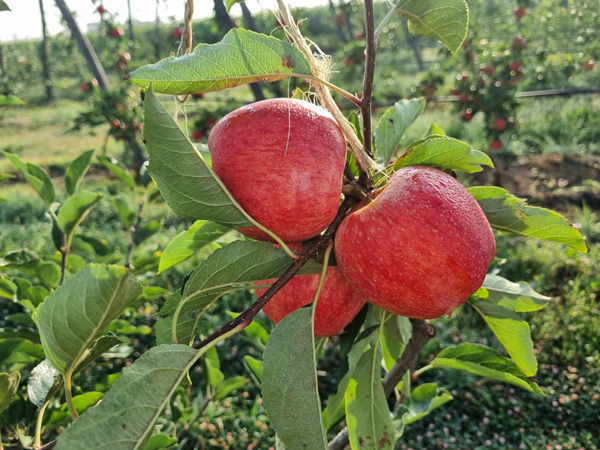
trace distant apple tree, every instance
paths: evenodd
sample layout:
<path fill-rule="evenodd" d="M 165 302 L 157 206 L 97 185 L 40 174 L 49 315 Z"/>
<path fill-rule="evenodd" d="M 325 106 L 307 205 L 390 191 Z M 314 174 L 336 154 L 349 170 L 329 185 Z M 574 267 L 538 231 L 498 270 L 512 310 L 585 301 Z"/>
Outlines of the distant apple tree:
<path fill-rule="evenodd" d="M 537 366 L 528 324 L 519 314 L 543 309 L 549 300 L 524 283 L 514 283 L 494 274 L 495 230 L 556 242 L 586 253 L 584 238 L 558 213 L 530 206 L 499 187 L 478 186 L 465 189 L 456 179 L 455 172 L 473 173 L 493 164 L 487 155 L 431 126 L 423 138 L 411 143 L 403 141 L 407 129 L 424 109 L 425 99 L 398 100 L 375 124 L 371 112 L 377 38 L 388 20 L 407 19 L 410 32 L 436 38 L 456 54 L 467 34 L 468 10 L 465 0 L 399 0 L 376 28 L 372 0 L 364 0 L 366 53 L 363 91 L 356 96 L 329 82 L 328 58 L 305 40 L 287 6 L 279 0 L 278 20 L 285 28 L 288 41 L 242 29 L 232 29 L 219 44 L 197 46 L 193 52 L 142 67 L 127 76 L 130 82 L 142 88 L 144 108 L 143 138 L 150 160 L 135 179 L 122 165 L 103 155 L 100 162 L 129 188 L 129 199 L 114 197 L 113 204 L 132 236 L 125 260 L 106 253 L 93 265 L 72 254 L 73 248 L 101 247 L 97 241 L 77 235 L 79 225 L 100 197 L 79 187 L 94 154 L 85 153 L 67 169 L 65 192 L 59 195 L 45 170 L 10 153 L 5 154 L 46 203 L 53 225 L 52 238 L 60 254 L 52 263 L 23 250 L 3 256 L 0 263 L 0 293 L 23 306 L 37 329 L 32 335 L 12 335 L 13 352 L 45 359 L 31 371 L 25 357 L 18 370 L 0 374 L 0 411 L 6 409 L 26 378 L 29 399 L 38 407 L 34 447 L 57 450 L 195 448 L 187 429 L 201 418 L 205 403 L 185 427 L 164 427 L 156 421 L 196 364 L 205 363 L 211 389 L 207 402 L 221 400 L 245 383 L 243 377 L 224 379 L 214 360 L 214 346 L 242 330 L 266 342 L 263 361 L 247 357 L 244 363 L 262 390 L 262 401 L 276 435 L 278 450 L 393 449 L 406 427 L 452 399 L 449 391 L 433 382 L 411 386 L 415 374 L 441 369 L 457 370 L 503 382 L 543 396 L 535 380 Z M 95 399 L 72 397 L 79 372 L 120 342 L 110 331 L 127 307 L 154 298 L 152 261 L 135 259 L 135 245 L 160 226 L 144 217 L 144 206 L 162 195 L 175 214 L 198 222 L 170 242 L 157 263 L 160 273 L 180 263 L 233 229 L 242 231 L 203 260 L 167 297 L 153 331 L 158 345 L 145 352 Z M 162 103 L 158 94 L 185 97 L 255 82 L 271 82 L 297 76 L 310 84 L 309 93 L 296 89 L 293 99 L 268 100 L 234 110 L 211 129 L 208 144 L 195 146 Z M 463 302 L 480 314 L 510 357 L 485 346 L 466 342 L 444 348 L 426 366 L 418 367 L 420 352 L 436 332 L 428 320 L 448 314 Z M 206 311 L 226 293 L 255 289 L 259 295 L 255 303 L 203 339 L 196 339 Z M 336 393 L 325 399 L 319 397 L 316 365 L 326 337 L 337 334 L 342 371 Z M 43 445 L 45 409 L 62 390 L 65 398 L 60 434 Z M 277 325 L 269 337 L 253 319 L 262 308 Z M 16 437 L 23 432 L 13 421 L 27 406 L 0 417 Z M 336 101 L 350 101 L 357 109 L 345 117 Z M 32 343 L 38 332 L 41 348 Z M 35 280 L 25 282 L 19 272 Z"/>

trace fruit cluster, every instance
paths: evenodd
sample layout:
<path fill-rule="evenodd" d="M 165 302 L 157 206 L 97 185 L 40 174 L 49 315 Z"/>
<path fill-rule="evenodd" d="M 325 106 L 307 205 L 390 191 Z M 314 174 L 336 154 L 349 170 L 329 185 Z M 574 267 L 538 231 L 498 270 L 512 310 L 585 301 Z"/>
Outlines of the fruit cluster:
<path fill-rule="evenodd" d="M 321 337 L 339 334 L 367 302 L 393 313 L 413 318 L 429 319 L 448 314 L 471 296 L 481 285 L 495 253 L 494 235 L 478 203 L 454 177 L 434 168 L 415 166 L 401 169 L 394 173 L 385 186 L 372 193 L 370 203 L 360 203 L 344 218 L 335 236 L 335 265 L 328 268 L 315 313 L 315 335 Z M 294 99 L 271 99 L 245 106 L 228 114 L 214 126 L 208 141 L 214 171 L 248 214 L 276 234 L 294 250 L 303 254 L 302 243 L 320 234 L 334 220 L 340 203 L 346 158 L 346 142 L 341 130 L 328 112 L 310 103 Z M 297 276 L 279 291 L 264 308 L 266 315 L 276 323 L 291 312 L 313 301 L 320 275 Z M 270 241 L 270 237 L 254 226 L 237 230 L 254 239 Z M 258 296 L 273 279 L 256 283 Z"/>

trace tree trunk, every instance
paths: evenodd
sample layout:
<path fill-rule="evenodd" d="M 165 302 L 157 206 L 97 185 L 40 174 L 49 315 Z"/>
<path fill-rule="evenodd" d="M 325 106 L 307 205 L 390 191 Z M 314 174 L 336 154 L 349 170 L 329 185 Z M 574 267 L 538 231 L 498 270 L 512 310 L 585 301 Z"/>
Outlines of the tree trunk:
<path fill-rule="evenodd" d="M 50 67 L 48 44 L 47 32 L 45 14 L 43 0 L 39 0 L 39 4 L 41 16 L 42 24 L 42 40 L 40 50 L 40 52 L 43 68 L 44 79 L 46 87 L 46 97 L 48 102 L 52 102 L 54 99 L 54 92 L 52 82 Z"/>
<path fill-rule="evenodd" d="M 1 76 L 0 80 L 5 83 L 8 81 L 8 75 L 6 58 L 4 52 L 4 48 L 3 44 L 0 44 L 0 68 Z"/>
<path fill-rule="evenodd" d="M 424 71 L 424 65 L 421 50 L 417 38 L 409 32 L 407 21 L 403 20 L 400 22 L 402 22 L 406 38 L 414 53 L 416 61 L 420 71 Z"/>
<path fill-rule="evenodd" d="M 252 15 L 245 2 L 241 3 L 240 4 L 242 10 L 243 16 L 246 24 L 246 28 L 253 31 L 258 32 L 258 30 L 256 26 L 256 24 Z"/>
<path fill-rule="evenodd" d="M 336 31 L 339 37 L 343 42 L 347 42 L 347 39 L 343 30 L 341 26 L 338 26 L 335 22 Z M 333 0 L 329 0 L 329 8 L 333 16 L 334 21 L 335 21 L 337 14 L 335 7 L 333 3 Z"/>
<path fill-rule="evenodd" d="M 131 4 L 130 0 L 127 0 L 128 12 L 128 25 L 130 39 L 132 46 L 135 40 L 135 39 L 132 15 L 131 10 Z"/>
<path fill-rule="evenodd" d="M 351 15 L 348 13 L 346 13 L 347 19 L 347 23 L 346 23 L 348 31 L 350 35 L 350 40 L 354 39 L 354 34 L 353 27 L 351 19 Z M 340 0 L 340 6 L 341 4 L 343 10 L 351 11 L 350 10 L 350 8 L 345 8 L 345 2 L 344 0 Z"/>
<path fill-rule="evenodd" d="M 126 146 L 130 148 L 132 152 L 131 166 L 134 170 L 137 175 L 145 161 L 147 161 L 146 155 L 144 150 L 138 141 L 137 136 L 133 134 L 129 134 L 127 140 Z"/>
<path fill-rule="evenodd" d="M 106 74 L 94 50 L 86 36 L 81 31 L 71 12 L 66 4 L 64 0 L 54 0 L 60 10 L 63 18 L 68 26 L 73 37 L 77 42 L 80 52 L 84 57 L 88 66 L 88 68 L 96 79 L 101 90 L 105 91 L 110 89 L 110 85 Z"/>
<path fill-rule="evenodd" d="M 156 0 L 155 22 L 154 45 L 154 52 L 155 60 L 158 61 L 161 59 L 161 48 L 160 27 L 159 4 L 160 0 Z"/>
<path fill-rule="evenodd" d="M 216 16 L 219 21 L 226 32 L 230 31 L 232 28 L 236 28 L 235 22 L 230 17 L 222 0 L 214 0 L 214 7 Z M 258 82 L 249 84 L 249 85 L 254 95 L 256 101 L 264 100 L 265 98 L 264 94 L 260 85 Z"/>

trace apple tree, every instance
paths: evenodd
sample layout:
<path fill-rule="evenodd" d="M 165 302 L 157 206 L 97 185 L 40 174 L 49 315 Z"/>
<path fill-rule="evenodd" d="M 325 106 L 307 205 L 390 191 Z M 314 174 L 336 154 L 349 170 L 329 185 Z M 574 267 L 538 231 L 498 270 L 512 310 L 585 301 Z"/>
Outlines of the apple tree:
<path fill-rule="evenodd" d="M 581 235 L 560 214 L 530 205 L 499 187 L 481 186 L 466 188 L 455 178 L 457 172 L 473 173 L 493 164 L 486 154 L 450 137 L 433 123 L 421 140 L 405 143 L 403 134 L 424 109 L 425 99 L 399 100 L 375 122 L 371 113 L 377 39 L 386 21 L 407 19 L 410 32 L 437 38 L 456 53 L 467 35 L 468 11 L 465 0 L 399 0 L 376 28 L 372 0 L 364 0 L 366 56 L 363 90 L 357 96 L 329 82 L 328 58 L 305 40 L 284 1 L 278 0 L 280 23 L 285 24 L 288 41 L 242 29 L 233 29 L 216 45 L 201 44 L 189 54 L 142 67 L 127 77 L 144 91 L 144 142 L 150 159 L 144 181 L 151 176 L 170 208 L 180 217 L 198 221 L 169 244 L 160 259 L 159 272 L 172 268 L 233 228 L 241 233 L 203 260 L 170 295 L 160 311 L 155 330 L 158 345 L 148 350 L 120 375 L 100 403 L 80 415 L 72 396 L 73 380 L 92 361 L 116 343 L 106 331 L 123 310 L 142 294 L 141 277 L 122 265 L 88 264 L 72 276 L 57 278 L 32 307 L 46 360 L 34 369 L 29 381 L 42 414 L 50 399 L 63 389 L 74 423 L 42 448 L 62 450 L 97 448 L 123 449 L 166 448 L 159 440 L 185 447 L 188 426 L 172 431 L 172 436 L 156 434 L 158 418 L 192 368 L 203 361 L 213 376 L 211 399 L 222 398 L 239 386 L 237 379 L 224 380 L 214 365 L 214 347 L 237 332 L 252 333 L 266 343 L 262 361 L 247 357 L 244 363 L 262 390 L 262 400 L 277 438 L 277 449 L 393 449 L 405 428 L 453 398 L 447 390 L 433 382 L 412 387 L 412 375 L 443 368 L 457 370 L 503 382 L 543 396 L 535 380 L 537 368 L 529 326 L 520 314 L 545 308 L 549 299 L 535 292 L 529 284 L 512 282 L 494 274 L 495 231 L 554 241 L 585 253 L 588 249 Z M 233 110 L 211 129 L 207 146 L 195 146 L 162 103 L 159 94 L 181 96 L 217 91 L 261 80 L 272 82 L 292 77 L 308 81 L 313 92 L 296 91 L 294 99 L 269 99 Z M 60 205 L 40 168 L 12 156 L 11 160 L 50 206 L 65 268 L 75 228 L 97 199 L 86 191 L 75 192 L 81 175 L 88 169 L 90 154 L 70 171 L 74 181 L 72 197 Z M 466 342 L 445 348 L 426 365 L 418 368 L 419 353 L 436 332 L 428 320 L 449 314 L 463 302 L 480 314 L 506 350 L 507 357 L 488 347 Z M 225 293 L 255 289 L 258 299 L 239 315 L 197 341 L 198 330 L 209 310 Z M 319 398 L 316 364 L 325 339 L 338 334 L 343 370 L 336 392 L 327 399 Z M 277 326 L 268 337 L 252 321 L 261 308 Z M 1 374 L 1 399 L 11 399 L 19 375 Z M 107 159 L 104 163 L 120 178 L 136 186 L 121 166 Z M 335 100 L 349 101 L 357 108 L 347 117 L 342 114 Z M 0 264 L 19 264 L 16 255 Z M 135 226 L 135 214 L 123 215 Z"/>

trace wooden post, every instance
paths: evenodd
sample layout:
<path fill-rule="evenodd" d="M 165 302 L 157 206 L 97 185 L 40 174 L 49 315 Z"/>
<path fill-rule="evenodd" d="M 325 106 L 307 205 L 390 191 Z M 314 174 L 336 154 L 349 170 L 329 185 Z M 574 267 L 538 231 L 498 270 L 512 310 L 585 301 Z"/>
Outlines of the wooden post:
<path fill-rule="evenodd" d="M 101 90 L 106 91 L 110 89 L 110 84 L 107 76 L 94 50 L 86 36 L 81 31 L 71 12 L 66 4 L 64 0 L 55 0 L 55 2 L 61 12 L 62 16 L 66 23 L 73 37 L 76 41 L 80 51 L 86 61 L 88 68 L 96 79 Z"/>
<path fill-rule="evenodd" d="M 39 0 L 39 4 L 41 16 L 42 24 L 42 40 L 40 48 L 40 54 L 43 67 L 44 80 L 46 88 L 46 98 L 48 102 L 52 102 L 54 99 L 54 93 L 52 81 L 51 76 L 49 56 L 47 32 L 45 13 L 43 2 L 43 0 Z"/>

